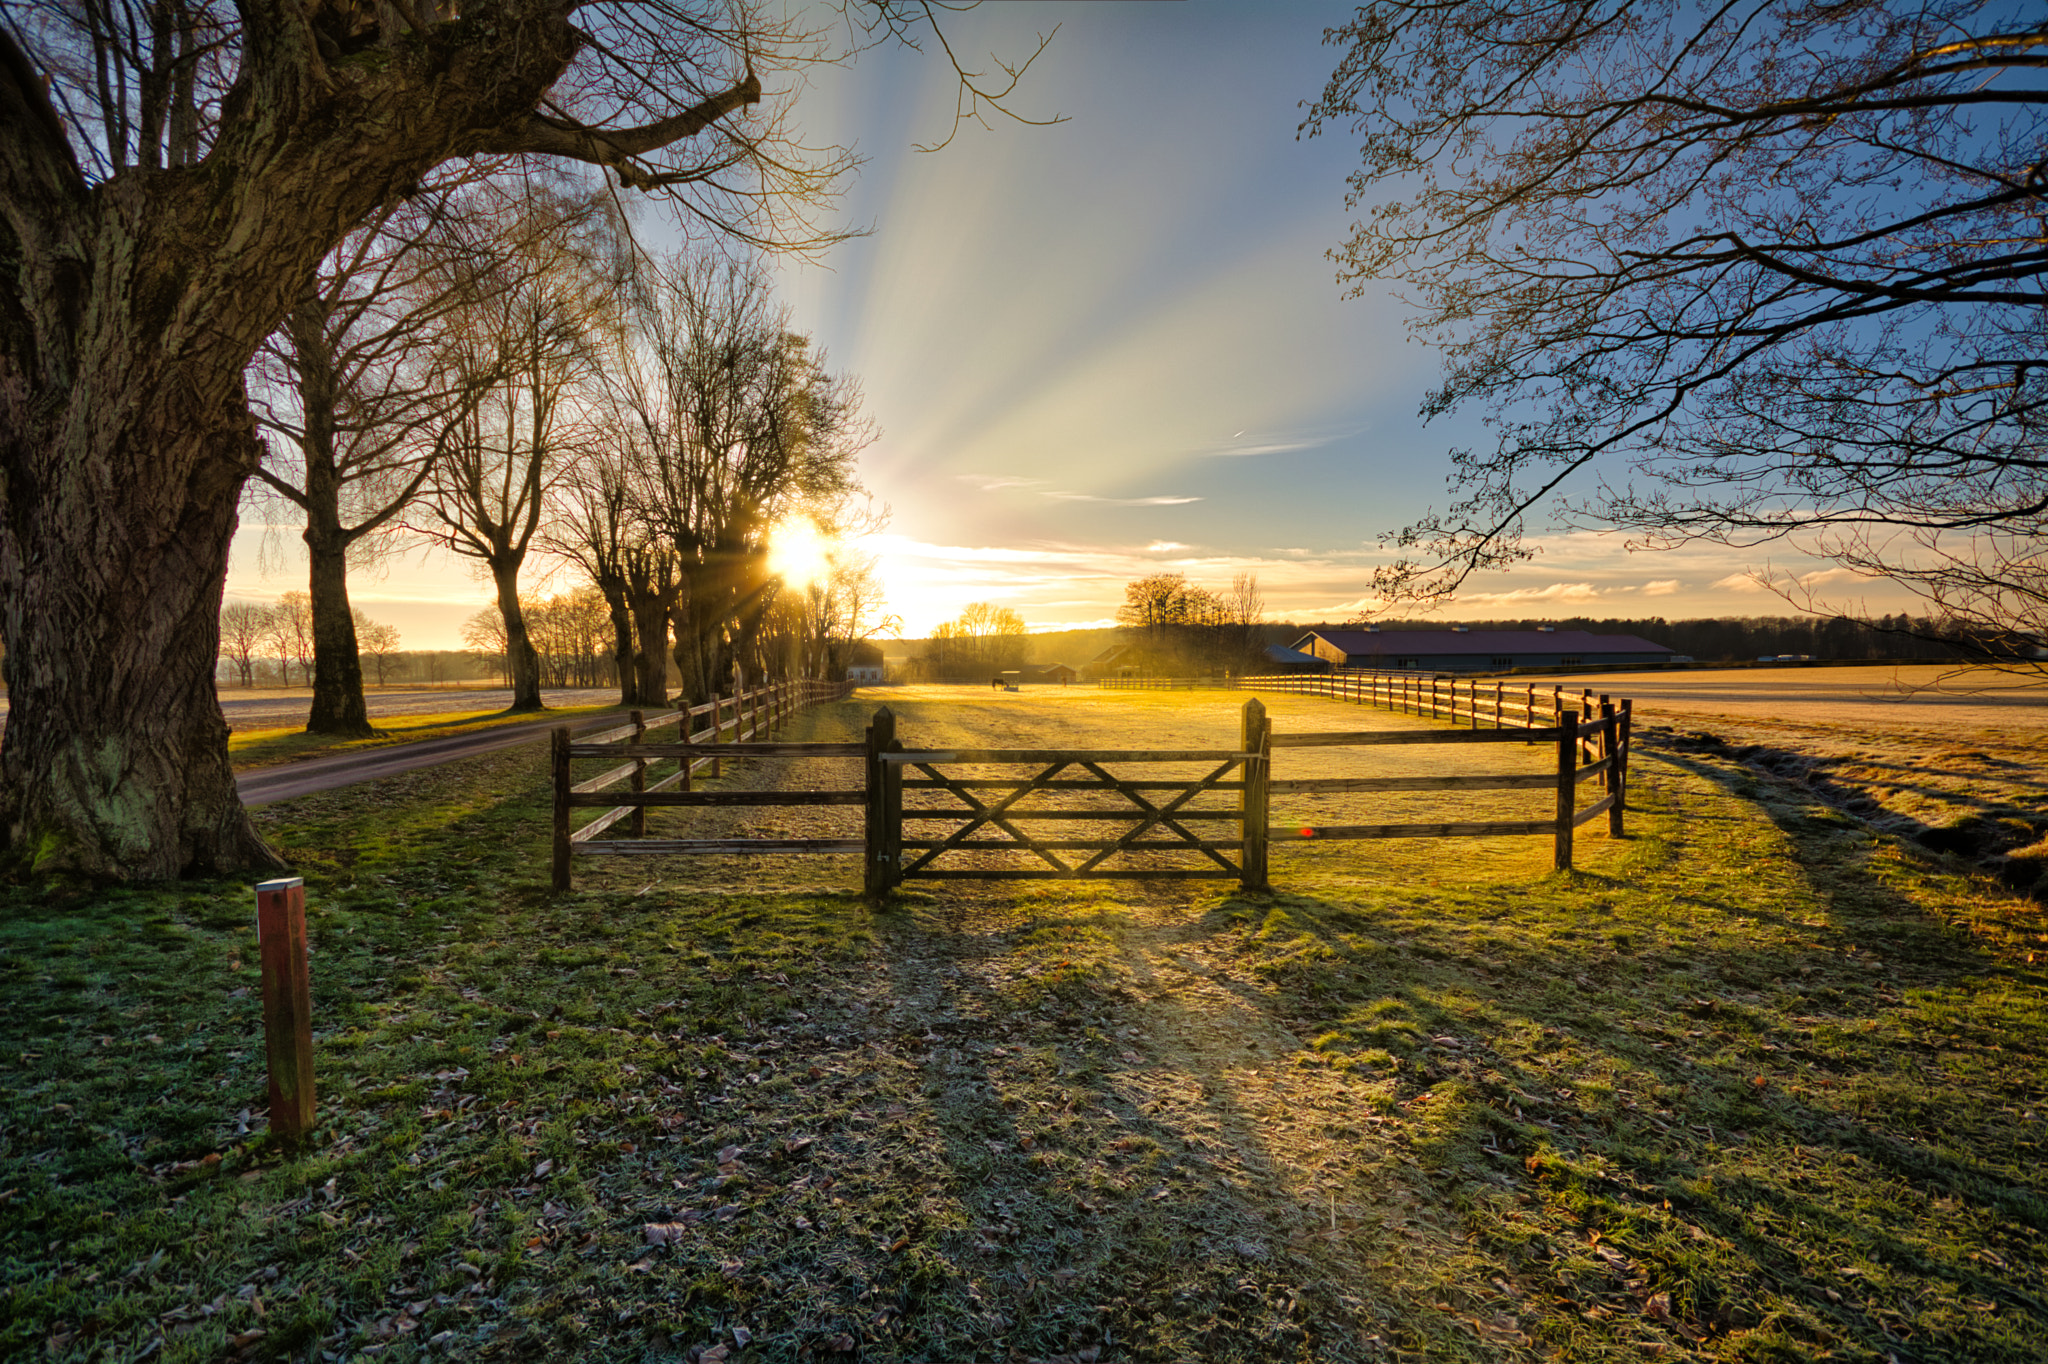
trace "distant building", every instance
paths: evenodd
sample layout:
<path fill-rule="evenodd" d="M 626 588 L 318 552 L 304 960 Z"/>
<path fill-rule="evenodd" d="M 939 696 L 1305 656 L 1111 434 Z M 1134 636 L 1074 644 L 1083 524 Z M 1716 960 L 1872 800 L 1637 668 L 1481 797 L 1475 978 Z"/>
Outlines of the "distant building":
<path fill-rule="evenodd" d="M 1331 669 L 1330 662 L 1311 653 L 1281 645 L 1268 645 L 1263 651 L 1264 671 L 1277 674 L 1323 672 Z"/>
<path fill-rule="evenodd" d="M 885 681 L 885 661 L 881 647 L 871 641 L 860 641 L 852 647 L 846 672 L 846 679 L 857 684 L 879 684 Z"/>
<path fill-rule="evenodd" d="M 1016 680 L 1031 684 L 1070 685 L 1079 679 L 1080 674 L 1076 669 L 1063 663 L 1028 664 L 1020 669 Z"/>
<path fill-rule="evenodd" d="M 1105 677 L 1114 677 L 1131 660 L 1132 651 L 1128 645 L 1114 645 L 1104 650 L 1094 658 L 1080 666 L 1076 671 L 1078 680 L 1095 681 Z"/>
<path fill-rule="evenodd" d="M 1662 666 L 1678 657 L 1671 649 L 1634 636 L 1596 634 L 1588 631 L 1541 628 L 1533 630 L 1385 630 L 1371 628 L 1311 631 L 1295 642 L 1293 650 L 1313 657 L 1331 668 L 1440 672 L 1482 672 L 1524 668 L 1553 669 L 1603 665 Z"/>

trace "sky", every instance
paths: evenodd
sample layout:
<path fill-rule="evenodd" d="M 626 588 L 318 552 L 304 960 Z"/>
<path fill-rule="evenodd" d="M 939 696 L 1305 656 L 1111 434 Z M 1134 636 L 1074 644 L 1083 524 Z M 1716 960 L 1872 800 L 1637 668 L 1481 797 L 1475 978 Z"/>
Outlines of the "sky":
<path fill-rule="evenodd" d="M 1050 34 L 1010 106 L 1052 126 L 965 123 L 942 151 L 917 152 L 953 127 L 954 73 L 935 50 L 873 49 L 845 67 L 815 72 L 796 102 L 806 140 L 853 146 L 866 160 L 836 210 L 839 225 L 864 231 L 812 264 L 782 261 L 779 277 L 796 326 L 823 346 L 833 369 L 857 377 L 880 438 L 861 457 L 862 480 L 892 517 L 871 541 L 904 636 L 919 637 L 975 600 L 1011 607 L 1037 629 L 1109 624 L 1131 578 L 1172 571 L 1214 588 L 1255 572 L 1273 619 L 1344 620 L 1363 610 L 1383 536 L 1446 499 L 1447 450 L 1486 437 L 1475 415 L 1423 424 L 1417 414 L 1438 359 L 1406 336 L 1407 307 L 1380 289 L 1349 299 L 1326 253 L 1346 236 L 1345 178 L 1358 154 L 1343 130 L 1303 139 L 1296 128 L 1340 55 L 1321 35 L 1352 12 L 1343 4 L 1053 3 L 1013 0 L 947 18 L 947 35 L 969 67 L 1025 57 Z M 1752 580 L 1756 569 L 1800 577 L 1823 594 L 1886 611 L 1908 603 L 1821 563 L 1728 548 L 1632 553 L 1617 534 L 1538 533 L 1536 561 L 1477 579 L 1438 618 L 1788 614 L 1792 608 Z M 492 601 L 487 586 L 458 565 L 418 552 L 351 581 L 356 605 L 401 629 L 406 648 L 459 647 L 459 622 Z M 305 581 L 294 530 L 273 531 L 264 557 L 259 514 L 237 541 L 228 595 L 267 600 Z M 526 591 L 540 596 L 575 584 L 536 563 Z"/>

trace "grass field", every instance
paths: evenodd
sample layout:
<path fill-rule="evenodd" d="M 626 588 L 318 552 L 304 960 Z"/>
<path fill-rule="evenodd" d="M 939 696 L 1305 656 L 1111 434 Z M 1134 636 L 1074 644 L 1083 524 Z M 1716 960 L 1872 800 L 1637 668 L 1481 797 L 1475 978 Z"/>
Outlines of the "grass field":
<path fill-rule="evenodd" d="M 1546 840 L 1274 846 L 1272 895 L 1243 895 L 1227 882 L 915 883 L 883 907 L 858 900 L 855 859 L 592 860 L 569 897 L 546 896 L 543 753 L 519 749 L 264 809 L 256 817 L 308 876 L 322 1096 L 319 1140 L 298 1156 L 265 1146 L 252 896 L 243 884 L 5 892 L 0 1025 L 0 1356 L 60 1359 L 1135 1360 L 1415 1359 L 2014 1360 L 2047 1358 L 2048 937 L 2037 906 L 1713 752 L 1638 750 L 1629 838 L 1584 837 L 1575 873 L 1549 873 Z M 932 688 L 883 693 L 916 743 L 1233 746 L 1240 697 L 1217 693 L 981 693 Z M 1417 721 L 1306 698 L 1269 697 L 1278 728 L 1409 727 Z M 800 716 L 789 738 L 851 737 L 872 697 Z M 769 811 L 753 828 L 808 829 L 812 813 Z M 1486 761 L 1543 761 L 1510 744 Z"/>

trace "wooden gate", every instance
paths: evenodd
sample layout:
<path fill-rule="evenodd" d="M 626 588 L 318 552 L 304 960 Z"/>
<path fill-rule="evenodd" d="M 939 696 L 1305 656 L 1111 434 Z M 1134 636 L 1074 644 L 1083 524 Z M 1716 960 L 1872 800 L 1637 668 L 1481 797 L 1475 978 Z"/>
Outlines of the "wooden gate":
<path fill-rule="evenodd" d="M 876 847 L 868 868 L 867 889 L 879 894 L 909 879 L 1072 879 L 1229 878 L 1253 885 L 1263 880 L 1264 814 L 1257 797 L 1267 755 L 1261 750 L 900 749 L 893 740 L 893 717 L 884 709 L 869 733 L 870 761 L 876 777 L 868 825 Z M 1206 770 L 1198 776 L 1132 774 L 1128 768 L 1199 764 Z M 1037 860 L 1038 867 L 990 866 L 983 854 L 1021 853 Z M 1198 853 L 1199 865 L 1160 865 L 1160 854 Z M 990 776 L 988 768 L 1023 767 L 1025 772 Z M 1202 797 L 1219 795 L 1224 802 L 1199 803 Z M 983 865 L 958 865 L 968 855 Z M 1151 859 L 1151 865 L 1130 865 L 1134 858 Z"/>

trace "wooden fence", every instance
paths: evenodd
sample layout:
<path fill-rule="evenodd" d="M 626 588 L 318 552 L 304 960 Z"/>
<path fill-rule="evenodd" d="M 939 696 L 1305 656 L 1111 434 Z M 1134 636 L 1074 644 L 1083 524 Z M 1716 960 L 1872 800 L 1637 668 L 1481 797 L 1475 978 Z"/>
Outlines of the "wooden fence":
<path fill-rule="evenodd" d="M 1419 672 L 1344 670 L 1330 673 L 1269 675 L 1221 679 L 1205 685 L 1230 689 L 1313 695 L 1464 724 L 1472 728 L 1557 728 L 1567 707 L 1591 718 L 1601 704 L 1615 704 L 1624 715 L 1632 704 L 1586 690 L 1573 694 L 1556 685 L 1550 687 Z"/>
<path fill-rule="evenodd" d="M 849 697 L 854 683 L 795 679 L 761 686 L 685 709 L 650 716 L 631 711 L 627 725 L 573 741 L 566 726 L 552 730 L 551 758 L 553 799 L 552 884 L 556 892 L 570 890 L 572 856 L 701 852 L 861 852 L 865 845 L 860 840 L 680 839 L 646 838 L 646 810 L 651 807 L 674 807 L 860 804 L 866 797 L 860 792 L 694 791 L 694 775 L 707 771 L 716 779 L 727 758 L 771 756 L 812 757 L 859 757 L 866 751 L 861 743 L 793 744 L 767 742 L 765 738 L 802 707 Z M 624 761 L 587 780 L 572 783 L 571 761 L 590 758 L 618 758 Z M 579 828 L 571 829 L 571 811 L 592 806 L 605 812 Z M 674 726 L 679 731 L 676 742 L 649 742 L 650 733 Z M 623 821 L 628 838 L 599 838 Z M 675 769 L 662 776 L 659 769 L 671 763 Z"/>
<path fill-rule="evenodd" d="M 845 685 L 796 683 L 658 718 L 664 724 L 708 714 L 711 723 L 677 743 L 648 743 L 645 734 L 658 723 L 642 721 L 577 744 L 554 732 L 554 886 L 567 891 L 574 853 L 833 853 L 862 855 L 864 889 L 881 895 L 907 879 L 953 877 L 977 879 L 1235 877 L 1246 890 L 1268 888 L 1270 844 L 1303 841 L 1551 835 L 1557 869 L 1571 868 L 1575 829 L 1606 813 L 1610 837 L 1623 835 L 1631 704 L 1601 698 L 1598 714 L 1560 705 L 1550 726 L 1529 723 L 1541 710 L 1533 697 L 1520 706 L 1523 724 L 1509 727 L 1500 700 L 1483 709 L 1493 728 L 1277 733 L 1256 696 L 1244 703 L 1240 748 L 1225 750 L 909 749 L 897 737 L 894 713 L 878 708 L 862 742 L 790 744 L 746 741 L 799 706 L 848 694 Z M 1273 796 L 1484 789 L 1552 791 L 1551 812 L 1539 819 L 1313 826 L 1272 821 Z M 1518 742 L 1554 748 L 1555 764 L 1531 773 L 1273 779 L 1273 749 Z M 862 837 L 795 839 L 685 839 L 644 837 L 645 810 L 651 806 L 795 806 L 862 806 Z M 727 757 L 862 758 L 862 786 L 838 790 L 691 791 L 690 773 Z M 1023 851 L 1041 864 L 1028 868 L 934 865 L 949 855 Z M 1135 853 L 1197 852 L 1205 861 L 1198 867 L 1106 864 Z M 581 784 L 570 784 L 571 759 L 622 755 L 626 762 Z M 1088 827 L 1122 824 L 1093 836 L 1035 835 L 1026 828 L 1041 821 Z M 1200 763 L 1204 775 L 1133 775 L 1113 767 Z M 1405 698 L 1458 718 L 1455 693 L 1429 699 L 1417 691 Z M 571 832 L 570 811 L 578 807 L 610 807 L 588 825 Z M 679 764 L 676 773 L 649 785 L 646 772 L 664 759 Z M 905 791 L 949 797 L 953 804 L 904 803 Z M 1603 795 L 1580 809 L 1578 790 L 1596 780 Z M 991 776 L 959 769 L 1027 767 L 1023 774 Z M 595 838 L 620 820 L 630 821 L 627 838 Z M 723 743 L 726 707 L 734 706 L 734 741 Z M 1197 804 L 1200 797 L 1220 793 L 1234 801 L 1226 806 Z M 1107 799 L 1112 808 L 1075 806 L 1073 799 Z M 1193 826 L 1236 825 L 1207 838 Z M 1026 805 L 1043 792 L 1064 803 Z M 602 793 L 622 780 L 633 783 L 629 791 Z"/>

